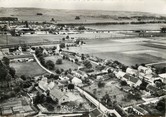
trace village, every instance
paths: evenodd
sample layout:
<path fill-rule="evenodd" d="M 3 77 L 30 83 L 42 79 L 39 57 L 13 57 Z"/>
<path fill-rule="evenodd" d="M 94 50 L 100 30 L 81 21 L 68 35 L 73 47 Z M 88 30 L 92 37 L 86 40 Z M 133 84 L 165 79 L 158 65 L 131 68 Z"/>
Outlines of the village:
<path fill-rule="evenodd" d="M 155 14 L 148 12 L 90 10 L 73 10 L 53 9 L 31 8 L 10 8 L 0 7 L 0 117 L 165 117 L 166 83 L 166 56 L 165 52 L 166 46 L 166 16 L 159 14 Z"/>
<path fill-rule="evenodd" d="M 94 117 L 102 115 L 102 116 L 119 117 L 138 115 L 164 115 L 163 104 L 165 93 L 165 73 L 157 74 L 157 69 L 153 66 L 147 66 L 143 64 L 132 66 L 126 66 L 118 61 L 103 59 L 85 54 L 70 52 L 70 46 L 74 45 L 83 47 L 84 43 L 73 42 L 75 43 L 62 43 L 55 46 L 43 46 L 27 47 L 25 48 L 20 46 L 16 49 L 2 49 L 3 54 L 8 56 L 9 58 L 3 56 L 1 63 L 2 65 L 7 64 L 14 69 L 12 75 L 16 75 L 17 69 L 16 64 L 26 64 L 36 63 L 44 71 L 43 74 L 31 75 L 19 74 L 22 76 L 15 76 L 15 79 L 11 78 L 6 82 L 1 83 L 1 88 L 9 87 L 7 90 L 11 93 L 7 94 L 1 93 L 1 100 L 8 99 L 9 101 L 0 104 L 1 110 L 1 115 L 3 116 L 15 114 L 16 115 L 22 114 L 25 116 L 31 116 L 36 114 L 39 116 L 44 115 L 46 116 L 54 114 L 56 115 L 61 114 L 68 114 L 74 116 L 85 116 L 89 115 Z M 30 70 L 28 69 L 24 72 L 35 71 L 35 65 Z M 151 109 L 147 109 L 148 105 Z M 21 89 L 17 86 L 23 87 Z M 20 98 L 16 99 L 15 96 Z M 158 108 L 157 105 L 161 105 Z"/>

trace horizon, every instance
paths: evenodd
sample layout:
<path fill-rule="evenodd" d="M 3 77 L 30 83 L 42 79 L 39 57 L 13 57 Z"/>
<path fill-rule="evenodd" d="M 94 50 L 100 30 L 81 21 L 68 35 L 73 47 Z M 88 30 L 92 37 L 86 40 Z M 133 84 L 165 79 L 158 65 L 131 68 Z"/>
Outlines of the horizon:
<path fill-rule="evenodd" d="M 141 12 L 152 13 L 162 15 L 166 15 L 166 1 L 164 0 L 152 0 L 154 1 L 148 0 L 60 0 L 49 0 L 49 3 L 48 0 L 23 0 L 0 0 L 0 7 L 5 8 L 36 8 L 47 9 L 66 10 L 92 10 L 111 11 L 116 11 L 135 12 Z M 101 5 L 100 6 L 100 7 L 97 6 Z"/>

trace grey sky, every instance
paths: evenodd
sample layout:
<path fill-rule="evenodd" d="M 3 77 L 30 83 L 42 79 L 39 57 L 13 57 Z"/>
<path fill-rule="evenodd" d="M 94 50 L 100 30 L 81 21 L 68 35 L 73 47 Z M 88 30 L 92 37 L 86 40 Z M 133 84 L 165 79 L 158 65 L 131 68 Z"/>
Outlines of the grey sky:
<path fill-rule="evenodd" d="M 0 7 L 35 7 L 42 8 L 61 9 L 91 9 L 104 10 L 108 10 L 125 11 L 139 11 L 156 13 L 161 14 L 166 14 L 166 0 L 0 0 Z"/>

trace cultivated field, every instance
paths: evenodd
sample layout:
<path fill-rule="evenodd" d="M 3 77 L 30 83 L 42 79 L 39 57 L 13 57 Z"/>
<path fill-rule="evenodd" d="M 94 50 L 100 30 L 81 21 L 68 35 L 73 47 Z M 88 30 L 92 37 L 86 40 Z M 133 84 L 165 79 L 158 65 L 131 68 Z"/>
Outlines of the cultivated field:
<path fill-rule="evenodd" d="M 165 47 L 163 43 L 166 41 L 159 38 L 158 37 L 159 43 L 157 43 L 157 41 L 152 39 L 142 38 L 133 38 L 131 39 L 105 39 L 87 40 L 86 45 L 84 45 L 80 47 L 75 47 L 68 49 L 71 51 L 82 53 L 88 53 L 88 54 L 100 57 L 104 59 L 110 59 L 117 60 L 127 65 L 132 65 L 144 63 L 152 63 L 164 61 L 166 60 L 165 48 L 161 48 L 160 49 L 161 45 Z M 159 45 L 157 46 L 150 46 L 153 41 Z M 163 41 L 164 41 L 162 44 L 160 43 Z"/>
<path fill-rule="evenodd" d="M 0 33 L 0 44 L 6 44 L 7 42 L 6 43 L 6 38 L 8 39 L 8 44 L 17 44 L 22 43 L 20 44 L 26 43 L 30 43 L 45 42 L 54 41 L 58 41 L 64 37 L 63 35 L 59 35 L 45 34 L 38 35 L 36 34 L 32 34 L 34 35 L 28 34 L 22 35 L 19 37 L 14 37 L 10 35 L 9 35 L 6 37 L 6 35 L 1 35 Z"/>

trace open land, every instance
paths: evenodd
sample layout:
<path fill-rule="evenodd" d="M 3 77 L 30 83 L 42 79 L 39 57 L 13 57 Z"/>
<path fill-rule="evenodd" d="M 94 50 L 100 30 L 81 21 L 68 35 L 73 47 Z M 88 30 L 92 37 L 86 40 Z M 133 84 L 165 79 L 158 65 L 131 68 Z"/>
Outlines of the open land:
<path fill-rule="evenodd" d="M 58 65 L 56 64 L 56 60 L 60 57 L 56 56 L 47 56 L 49 57 L 45 57 L 46 62 L 48 60 L 49 60 L 53 61 L 55 64 L 55 68 L 67 70 L 70 68 L 72 69 L 76 69 L 79 67 L 74 63 L 73 63 L 70 61 L 66 60 L 62 60 L 62 64 Z"/>
<path fill-rule="evenodd" d="M 153 39 L 141 38 L 133 38 L 131 39 L 103 39 L 101 42 L 101 39 L 91 40 L 87 40 L 86 45 L 85 45 L 81 47 L 76 47 L 70 48 L 70 51 L 78 52 L 83 53 L 87 53 L 92 55 L 97 56 L 104 59 L 108 59 L 117 60 L 125 64 L 130 66 L 131 65 L 144 63 L 148 64 L 149 63 L 153 63 L 158 62 L 165 61 L 166 59 L 165 49 L 159 47 L 162 47 L 159 45 L 161 45 L 165 47 L 165 40 L 159 39 L 158 37 L 158 42 L 155 41 L 157 40 L 154 40 L 156 44 L 157 42 L 158 43 L 158 47 L 148 46 L 151 45 L 150 42 L 153 42 Z"/>
<path fill-rule="evenodd" d="M 11 63 L 10 66 L 15 68 L 16 72 L 17 75 L 20 76 L 22 75 L 31 76 L 33 77 L 34 76 L 42 75 L 46 73 L 46 71 L 41 68 L 36 62 L 30 62 L 26 63 Z"/>

